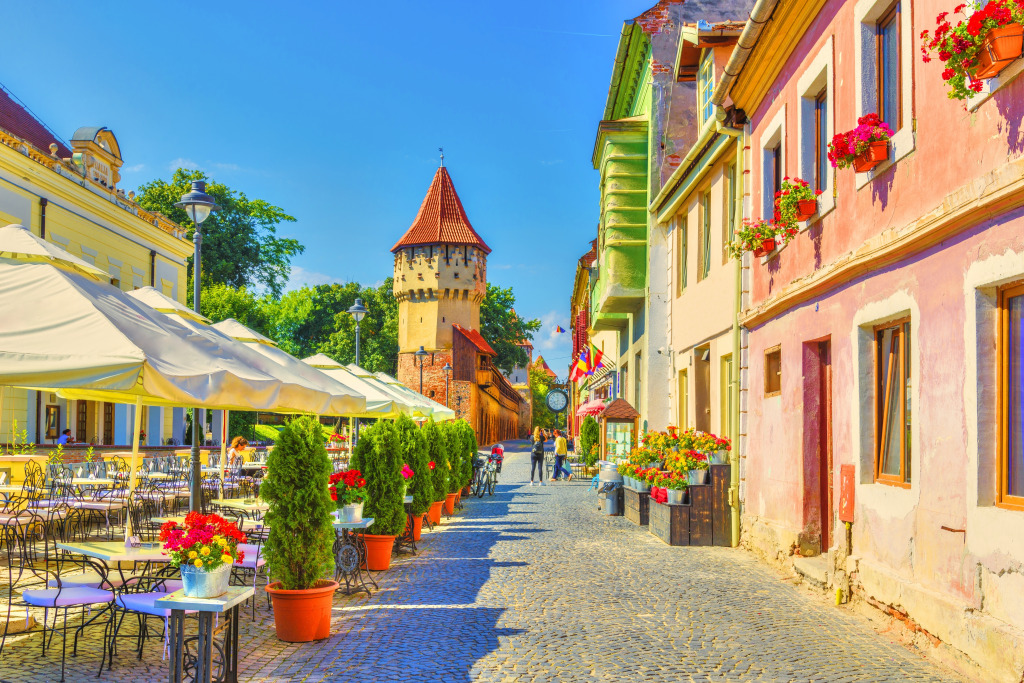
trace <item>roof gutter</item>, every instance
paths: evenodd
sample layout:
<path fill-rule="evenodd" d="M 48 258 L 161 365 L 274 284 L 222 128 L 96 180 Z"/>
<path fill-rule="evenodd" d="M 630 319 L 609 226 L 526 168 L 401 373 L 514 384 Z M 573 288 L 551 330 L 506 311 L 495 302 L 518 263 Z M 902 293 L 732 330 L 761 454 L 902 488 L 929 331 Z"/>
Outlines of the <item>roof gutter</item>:
<path fill-rule="evenodd" d="M 621 75 L 628 58 L 630 38 L 635 24 L 634 20 L 624 21 L 621 31 L 619 43 L 617 48 L 609 92 L 602 120 L 609 120 L 613 118 L 614 107 L 618 94 Z"/>
<path fill-rule="evenodd" d="M 711 103 L 718 108 L 722 107 L 736 78 L 740 74 L 764 27 L 770 20 L 780 0 L 757 0 L 751 11 L 747 22 L 735 46 L 728 62 L 725 67 L 723 76 L 712 93 Z"/>

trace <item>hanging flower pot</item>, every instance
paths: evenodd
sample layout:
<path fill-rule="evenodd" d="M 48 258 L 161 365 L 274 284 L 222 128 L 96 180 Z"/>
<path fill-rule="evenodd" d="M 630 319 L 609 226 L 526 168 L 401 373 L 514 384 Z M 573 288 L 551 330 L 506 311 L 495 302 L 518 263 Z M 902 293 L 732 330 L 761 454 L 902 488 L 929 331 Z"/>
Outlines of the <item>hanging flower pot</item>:
<path fill-rule="evenodd" d="M 979 79 L 991 78 L 997 75 L 1008 65 L 1021 56 L 1024 45 L 1024 28 L 1019 24 L 1014 23 L 990 30 L 979 51 L 974 72 L 975 77 Z"/>
<path fill-rule="evenodd" d="M 433 524 L 440 524 L 441 511 L 444 501 L 436 501 L 431 504 L 427 514 L 428 520 Z"/>
<path fill-rule="evenodd" d="M 799 200 L 797 204 L 796 220 L 800 221 L 807 221 L 817 213 L 817 199 L 811 199 L 809 200 Z"/>
<path fill-rule="evenodd" d="M 769 238 L 762 241 L 759 247 L 755 248 L 753 252 L 755 257 L 763 257 L 775 250 L 776 242 L 774 238 Z"/>
<path fill-rule="evenodd" d="M 853 166 L 856 173 L 862 173 L 870 171 L 884 161 L 888 160 L 888 140 L 878 140 L 868 143 L 867 149 L 856 157 L 853 161 Z"/>
<path fill-rule="evenodd" d="M 390 560 L 393 550 L 395 536 L 391 535 L 381 535 L 365 534 L 364 537 L 366 548 L 366 556 L 365 565 L 368 570 L 373 571 L 380 571 L 387 570 L 390 565 Z"/>

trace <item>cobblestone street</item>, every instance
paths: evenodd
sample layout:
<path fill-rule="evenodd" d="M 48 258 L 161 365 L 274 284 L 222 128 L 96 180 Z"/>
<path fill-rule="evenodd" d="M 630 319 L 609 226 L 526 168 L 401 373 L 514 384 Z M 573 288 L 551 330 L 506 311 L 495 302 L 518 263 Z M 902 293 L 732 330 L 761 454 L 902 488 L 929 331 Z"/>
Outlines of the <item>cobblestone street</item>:
<path fill-rule="evenodd" d="M 274 638 L 272 618 L 262 601 L 255 622 L 243 611 L 242 680 L 291 681 L 751 681 L 959 681 L 903 646 L 877 634 L 863 617 L 829 606 L 785 582 L 745 552 L 721 548 L 671 548 L 623 518 L 600 516 L 587 482 L 528 487 L 529 456 L 519 447 L 510 450 L 496 497 L 468 500 L 465 510 L 435 532 L 426 532 L 417 558 L 396 558 L 390 571 L 377 578 L 382 588 L 370 598 L 337 596 L 333 637 L 317 644 L 287 645 Z M 56 681 L 59 676 L 59 649 L 40 660 L 37 633 L 17 639 L 4 651 L 0 678 L 11 681 Z M 160 642 L 153 640 L 139 663 L 125 640 L 112 670 L 102 680 L 133 681 L 165 680 Z M 96 680 L 99 631 L 93 630 L 76 659 L 69 657 L 68 680 Z"/>

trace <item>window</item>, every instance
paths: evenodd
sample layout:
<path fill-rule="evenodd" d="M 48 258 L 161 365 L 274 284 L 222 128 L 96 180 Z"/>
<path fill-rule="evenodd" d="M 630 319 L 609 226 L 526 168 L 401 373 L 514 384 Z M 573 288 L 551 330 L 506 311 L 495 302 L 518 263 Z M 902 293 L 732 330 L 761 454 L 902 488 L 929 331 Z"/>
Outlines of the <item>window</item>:
<path fill-rule="evenodd" d="M 781 348 L 777 346 L 765 352 L 764 379 L 764 394 L 766 397 L 773 396 L 781 395 Z"/>
<path fill-rule="evenodd" d="M 700 66 L 698 74 L 698 110 L 700 113 L 700 124 L 702 125 L 710 119 L 713 113 L 714 109 L 711 99 L 714 88 L 714 63 L 712 51 L 708 50 Z"/>
<path fill-rule="evenodd" d="M 781 190 L 782 177 L 783 177 L 782 163 L 781 142 L 769 150 L 772 177 L 771 178 L 772 197 Z"/>
<path fill-rule="evenodd" d="M 733 436 L 732 422 L 733 416 L 733 402 L 732 379 L 733 368 L 732 355 L 728 354 L 720 358 L 720 388 L 721 418 L 720 435 L 732 440 Z"/>
<path fill-rule="evenodd" d="M 876 26 L 875 68 L 877 81 L 878 116 L 896 132 L 902 127 L 901 54 L 900 2 L 896 2 L 889 10 L 882 15 Z"/>
<path fill-rule="evenodd" d="M 643 373 L 641 365 L 641 353 L 635 354 L 634 369 L 634 381 L 633 402 L 633 406 L 639 413 L 642 409 L 641 405 L 642 399 L 642 381 Z"/>
<path fill-rule="evenodd" d="M 688 384 L 687 371 L 683 370 L 678 373 L 678 394 L 677 407 L 678 411 L 676 424 L 681 429 L 686 429 L 688 422 L 688 418 L 687 414 L 688 408 Z"/>
<path fill-rule="evenodd" d="M 688 221 L 684 216 L 679 223 L 679 292 L 680 296 L 684 292 L 687 285 L 688 234 Z"/>
<path fill-rule="evenodd" d="M 623 364 L 620 373 L 620 384 L 619 391 L 620 397 L 628 401 L 629 397 L 626 389 L 629 387 L 629 373 L 628 364 Z"/>
<path fill-rule="evenodd" d="M 710 269 L 710 262 L 711 208 L 711 196 L 710 191 L 703 193 L 701 200 L 701 231 L 699 235 L 699 247 L 698 282 L 708 277 Z"/>
<path fill-rule="evenodd" d="M 786 118 L 786 106 L 782 105 L 766 128 L 759 143 L 761 162 L 761 172 L 758 180 L 761 198 L 761 217 L 767 220 L 771 220 L 774 213 L 776 193 L 780 190 L 782 179 L 785 175 L 787 164 L 785 144 Z"/>
<path fill-rule="evenodd" d="M 910 464 L 911 442 L 911 407 L 910 403 L 911 373 L 909 353 L 910 320 L 904 319 L 875 328 L 875 436 L 876 480 L 897 485 L 908 486 L 911 480 Z"/>
<path fill-rule="evenodd" d="M 814 100 L 814 133 L 815 137 L 814 148 L 814 189 L 824 192 L 828 190 L 829 167 L 828 152 L 829 137 L 828 132 L 828 109 L 827 90 L 823 90 Z"/>
<path fill-rule="evenodd" d="M 730 246 L 735 231 L 736 205 L 735 187 L 736 183 L 736 169 L 734 165 L 730 165 L 725 168 L 723 195 L 724 199 L 722 229 L 722 265 L 728 263 L 730 255 Z"/>
<path fill-rule="evenodd" d="M 1024 511 L 1024 284 L 1019 283 L 1002 289 L 999 296 L 999 387 L 1000 397 L 999 416 L 1000 456 L 998 505 Z"/>

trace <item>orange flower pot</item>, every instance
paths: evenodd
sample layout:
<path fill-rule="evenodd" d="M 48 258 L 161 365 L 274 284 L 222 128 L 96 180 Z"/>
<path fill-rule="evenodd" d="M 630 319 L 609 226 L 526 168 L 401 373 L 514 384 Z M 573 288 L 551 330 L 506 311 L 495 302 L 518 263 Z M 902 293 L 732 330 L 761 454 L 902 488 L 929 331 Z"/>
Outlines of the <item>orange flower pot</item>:
<path fill-rule="evenodd" d="M 776 241 L 772 238 L 762 240 L 761 246 L 757 248 L 752 252 L 755 257 L 762 257 L 772 252 L 776 246 Z"/>
<path fill-rule="evenodd" d="M 854 159 L 853 166 L 856 173 L 868 172 L 881 163 L 888 159 L 888 149 L 889 143 L 887 140 L 870 142 L 867 150 Z"/>
<path fill-rule="evenodd" d="M 466 485 L 461 491 L 460 493 L 463 495 L 467 495 L 467 496 L 471 495 L 471 490 L 469 486 L 470 485 Z"/>
<path fill-rule="evenodd" d="M 1019 24 L 1009 24 L 1002 27 L 990 30 L 979 51 L 974 71 L 975 77 L 979 79 L 991 78 L 997 75 L 1007 66 L 1020 56 L 1024 47 L 1024 28 Z"/>
<path fill-rule="evenodd" d="M 375 571 L 381 571 L 389 569 L 390 565 L 390 559 L 393 551 L 395 536 L 391 535 L 379 535 L 365 534 L 364 537 L 366 548 L 366 560 L 365 565 L 368 570 Z"/>
<path fill-rule="evenodd" d="M 422 524 L 424 515 L 420 514 L 420 515 L 412 515 L 413 523 L 413 541 L 419 541 L 421 537 L 422 528 Z"/>
<path fill-rule="evenodd" d="M 444 502 L 444 506 L 446 514 L 450 516 L 454 513 L 454 508 L 455 498 L 457 494 L 453 493 L 447 494 Z"/>
<path fill-rule="evenodd" d="M 810 219 L 817 211 L 817 200 L 813 199 L 811 200 L 799 200 L 797 204 L 796 221 L 804 221 Z"/>
<path fill-rule="evenodd" d="M 322 581 L 319 586 L 306 590 L 286 590 L 280 588 L 280 582 L 272 582 L 265 589 L 271 596 L 277 637 L 284 642 L 309 642 L 328 638 L 330 634 L 330 621 L 333 595 L 338 586 L 336 581 Z"/>
<path fill-rule="evenodd" d="M 431 524 L 440 524 L 441 511 L 442 507 L 444 501 L 435 501 L 430 507 L 427 516 Z"/>

